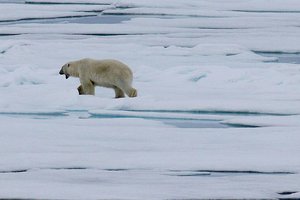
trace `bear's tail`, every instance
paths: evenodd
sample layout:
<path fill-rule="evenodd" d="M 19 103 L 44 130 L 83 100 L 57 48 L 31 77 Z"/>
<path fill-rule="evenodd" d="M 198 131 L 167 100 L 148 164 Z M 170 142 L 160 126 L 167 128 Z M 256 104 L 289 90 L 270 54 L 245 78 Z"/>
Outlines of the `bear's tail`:
<path fill-rule="evenodd" d="M 135 88 L 131 88 L 128 94 L 129 97 L 137 97 L 137 90 Z"/>

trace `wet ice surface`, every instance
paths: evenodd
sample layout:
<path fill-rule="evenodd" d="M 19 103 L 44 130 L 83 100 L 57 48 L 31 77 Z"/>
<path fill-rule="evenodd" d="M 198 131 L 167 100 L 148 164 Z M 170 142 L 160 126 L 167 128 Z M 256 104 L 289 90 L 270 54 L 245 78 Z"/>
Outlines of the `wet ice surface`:
<path fill-rule="evenodd" d="M 0 199 L 227 199 L 296 199 L 300 197 L 299 139 L 300 104 L 299 87 L 300 83 L 299 58 L 300 47 L 299 34 L 299 2 L 295 0 L 269 2 L 264 0 L 244 1 L 168 1 L 141 1 L 129 0 L 118 2 L 107 0 L 73 0 L 49 1 L 28 0 L 26 5 L 19 1 L 0 1 L 0 77 L 0 144 L 1 148 L 0 171 Z M 97 87 L 95 96 L 78 96 L 76 89 L 80 81 L 74 78 L 66 80 L 58 74 L 60 67 L 68 61 L 85 57 L 118 59 L 128 64 L 134 72 L 134 85 L 138 90 L 138 98 L 114 99 L 113 90 Z"/>
<path fill-rule="evenodd" d="M 270 62 L 286 63 L 299 64 L 300 64 L 300 53 L 289 53 L 273 52 L 255 52 L 258 54 L 262 56 L 269 57 L 273 57 L 274 59 L 274 60 Z"/>

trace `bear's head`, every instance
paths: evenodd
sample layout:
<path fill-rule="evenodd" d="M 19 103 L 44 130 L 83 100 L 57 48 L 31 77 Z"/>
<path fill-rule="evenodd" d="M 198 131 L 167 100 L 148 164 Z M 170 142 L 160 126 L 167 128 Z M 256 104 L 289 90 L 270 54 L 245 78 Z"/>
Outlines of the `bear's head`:
<path fill-rule="evenodd" d="M 69 62 L 62 66 L 62 67 L 59 73 L 61 75 L 65 75 L 66 80 L 67 79 L 71 76 L 75 77 L 79 77 L 78 68 L 78 67 L 80 64 L 80 62 L 78 61 L 72 61 L 74 62 Z"/>
<path fill-rule="evenodd" d="M 69 71 L 70 63 L 65 63 L 67 64 L 63 65 L 59 73 L 61 75 L 65 75 L 65 78 L 68 79 L 70 75 Z"/>

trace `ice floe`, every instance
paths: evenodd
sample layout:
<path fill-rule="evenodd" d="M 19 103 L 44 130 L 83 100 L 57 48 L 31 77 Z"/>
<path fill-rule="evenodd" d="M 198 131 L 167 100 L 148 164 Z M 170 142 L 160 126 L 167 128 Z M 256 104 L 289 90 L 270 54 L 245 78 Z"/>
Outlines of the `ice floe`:
<path fill-rule="evenodd" d="M 27 0 L 8 2 L 0 1 L 0 142 L 1 149 L 0 170 L 0 198 L 18 199 L 227 199 L 262 199 L 299 198 L 300 162 L 299 158 L 300 82 L 299 54 L 300 50 L 299 4 L 298 0 L 254 0 L 250 1 L 190 0 L 183 1 L 171 0 L 126 0 L 122 1 L 102 0 Z M 129 65 L 134 73 L 133 85 L 138 89 L 139 96 L 135 98 L 114 99 L 113 89 L 97 88 L 95 96 L 79 96 L 76 89 L 80 83 L 77 78 L 65 79 L 57 74 L 64 63 L 86 57 L 101 59 L 111 58 L 120 60 Z M 115 16 L 115 22 L 108 21 Z"/>

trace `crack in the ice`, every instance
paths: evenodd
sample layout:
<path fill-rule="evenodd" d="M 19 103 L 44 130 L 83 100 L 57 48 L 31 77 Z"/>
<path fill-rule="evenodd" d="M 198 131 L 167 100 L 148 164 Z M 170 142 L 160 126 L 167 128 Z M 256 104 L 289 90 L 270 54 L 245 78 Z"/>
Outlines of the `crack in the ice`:
<path fill-rule="evenodd" d="M 0 23 L 17 22 L 31 21 L 36 20 L 43 20 L 56 19 L 60 19 L 75 18 L 92 17 L 98 16 L 98 14 L 92 14 L 88 15 L 75 15 L 56 17 L 34 17 L 24 18 L 8 20 L 0 20 Z M 20 34 L 16 34 L 14 35 L 18 35 Z"/>
<path fill-rule="evenodd" d="M 84 3 L 78 2 L 63 2 L 55 1 L 57 2 L 45 1 L 25 1 L 26 4 L 30 4 L 43 5 L 112 5 L 109 3 L 98 3 L 88 2 Z"/>
<path fill-rule="evenodd" d="M 284 11 L 283 9 L 282 11 L 278 10 L 231 10 L 235 12 L 239 12 L 254 13 L 300 13 L 300 11 L 298 10 Z"/>
<path fill-rule="evenodd" d="M 281 192 L 278 192 L 278 194 L 283 195 L 290 195 L 296 193 L 298 193 L 298 191 L 285 191 Z"/>
<path fill-rule="evenodd" d="M 244 170 L 164 170 L 166 171 L 161 174 L 164 175 L 170 176 L 185 177 L 194 177 L 224 175 L 228 176 L 233 175 L 290 175 L 295 174 L 294 172 L 280 171 L 266 171 Z M 38 168 L 30 169 L 8 170 L 4 170 L 0 171 L 0 174 L 4 174 L 25 173 L 30 171 L 45 170 L 96 170 L 110 172 L 123 172 L 135 170 L 136 171 L 151 171 L 151 169 L 140 169 L 118 168 L 107 168 L 103 169 L 87 167 L 50 167 L 48 168 Z M 282 192 L 278 192 L 278 194 L 283 195 L 291 195 L 289 194 L 298 193 L 295 191 L 286 191 Z"/>
<path fill-rule="evenodd" d="M 220 128 L 241 127 L 249 127 L 254 128 L 254 126 L 249 126 L 245 125 L 237 126 L 238 125 L 233 126 L 225 124 L 222 124 L 220 120 L 208 119 L 201 119 L 193 118 L 185 117 L 187 118 L 177 117 L 173 117 L 153 116 L 136 115 L 116 114 L 110 114 L 90 113 L 91 116 L 88 118 L 98 118 L 103 119 L 112 118 L 110 119 L 117 118 L 135 119 L 139 119 L 154 120 L 159 121 L 169 125 L 174 126 L 178 128 Z"/>
<path fill-rule="evenodd" d="M 300 55 L 300 52 L 296 51 L 298 52 L 291 52 L 277 51 L 258 51 L 254 50 L 251 52 L 258 54 L 276 54 L 280 55 L 284 54 L 289 55 Z"/>
<path fill-rule="evenodd" d="M 0 171 L 0 174 L 15 173 L 22 173 L 27 172 L 30 170 L 28 169 L 21 169 L 19 170 L 6 170 Z"/>
<path fill-rule="evenodd" d="M 214 174 L 212 173 L 233 174 L 250 174 L 255 175 L 253 174 L 262 175 L 290 175 L 295 174 L 294 172 L 282 171 L 265 171 L 247 170 L 168 170 L 171 172 L 177 173 L 175 172 L 182 173 L 186 173 L 186 175 L 190 175 L 191 176 L 193 174 L 203 173 L 207 173 Z M 182 175 L 181 173 L 180 175 Z"/>
<path fill-rule="evenodd" d="M 195 172 L 202 172 L 219 173 L 228 173 L 245 174 L 266 174 L 281 175 L 281 174 L 285 175 L 292 174 L 296 174 L 292 172 L 280 171 L 269 171 L 271 172 L 263 171 L 247 170 L 192 170 Z"/>
<path fill-rule="evenodd" d="M 115 36 L 134 36 L 132 35 L 137 36 L 150 35 L 165 34 L 167 33 L 71 33 L 67 35 L 74 35 L 78 36 L 76 35 L 83 36 L 98 36 L 102 37 Z"/>
<path fill-rule="evenodd" d="M 57 117 L 68 116 L 66 112 L 61 112 L 57 111 L 59 112 L 0 112 L 0 115 L 15 116 L 46 116 Z"/>
<path fill-rule="evenodd" d="M 129 171 L 131 169 L 121 168 L 111 168 L 107 169 L 103 169 L 103 170 L 113 172 L 125 171 Z"/>
<path fill-rule="evenodd" d="M 235 123 L 221 122 L 219 123 L 235 128 L 261 128 L 265 126 L 253 125 L 249 124 Z"/>
<path fill-rule="evenodd" d="M 160 116 L 139 115 L 121 114 L 117 114 L 103 113 L 105 114 L 97 113 L 90 113 L 86 111 L 81 111 L 89 115 L 83 118 L 98 119 L 96 118 L 103 119 L 121 118 L 136 119 L 157 120 L 169 125 L 171 125 L 180 128 L 258 128 L 263 126 L 249 124 L 243 123 L 232 123 L 222 122 L 222 120 L 210 119 L 201 119 L 191 116 L 192 117 Z M 0 115 L 3 115 L 17 117 L 29 117 L 36 118 L 43 117 L 43 119 L 52 117 L 73 117 L 73 111 L 67 112 L 69 111 L 37 112 L 10 112 L 0 111 Z M 147 113 L 151 112 L 156 113 L 178 113 L 201 114 L 212 114 L 225 115 L 225 112 L 195 111 L 166 111 L 162 110 L 158 111 L 150 110 L 147 111 L 143 110 L 134 110 L 137 112 L 143 112 Z M 230 112 L 226 112 L 226 114 L 231 114 L 242 115 L 242 113 Z M 262 113 L 257 114 L 253 113 L 244 113 L 244 115 L 262 115 Z M 76 116 L 80 118 L 82 116 Z M 276 114 L 270 114 L 273 115 L 278 115 Z"/>
<path fill-rule="evenodd" d="M 212 174 L 208 173 L 189 173 L 185 174 L 168 174 L 166 175 L 171 176 L 186 177 L 192 177 L 205 176 L 209 176 Z"/>
<path fill-rule="evenodd" d="M 52 168 L 43 168 L 43 169 L 58 170 L 86 170 L 91 168 L 83 167 L 54 167 Z"/>
<path fill-rule="evenodd" d="M 14 34 L 16 33 L 0 33 L 0 37 L 9 36 L 13 36 L 22 35 L 20 33 Z"/>
<path fill-rule="evenodd" d="M 215 16 L 201 15 L 193 14 L 189 15 L 181 14 L 161 13 L 143 13 L 125 12 L 104 12 L 103 15 L 124 15 L 137 16 L 137 15 L 141 16 L 145 16 L 158 17 L 156 18 L 163 17 L 187 17 L 204 18 L 224 18 L 228 16 Z"/>
<path fill-rule="evenodd" d="M 180 113 L 199 114 L 204 114 L 223 115 L 235 115 L 242 116 L 240 115 L 251 116 L 292 116 L 297 114 L 276 113 L 268 112 L 244 111 L 240 110 L 242 111 L 236 110 L 238 111 L 222 110 L 147 110 L 143 109 L 139 110 L 128 109 L 124 109 L 121 111 L 125 111 L 144 112 L 163 113 Z"/>

